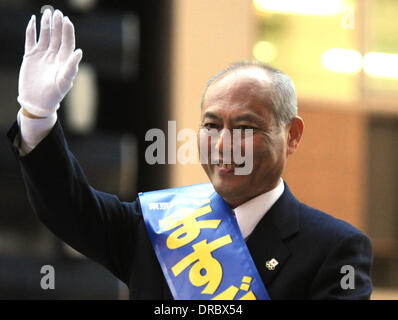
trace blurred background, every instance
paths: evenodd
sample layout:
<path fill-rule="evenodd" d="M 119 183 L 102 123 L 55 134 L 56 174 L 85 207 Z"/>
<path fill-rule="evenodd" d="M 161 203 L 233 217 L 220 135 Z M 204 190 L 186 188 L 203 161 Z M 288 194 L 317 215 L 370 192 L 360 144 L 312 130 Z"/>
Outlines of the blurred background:
<path fill-rule="evenodd" d="M 83 49 L 84 55 L 73 89 L 63 101 L 59 114 L 72 150 L 80 162 L 91 184 L 97 189 L 116 194 L 123 200 L 134 200 L 137 192 L 205 182 L 207 178 L 199 165 L 148 165 L 145 161 L 145 150 L 151 142 L 145 142 L 145 132 L 154 127 L 167 132 L 167 121 L 176 121 L 177 129 L 190 128 L 198 130 L 201 96 L 209 77 L 237 60 L 255 59 L 268 63 L 290 75 L 295 83 L 299 101 L 299 114 L 305 121 L 304 135 L 299 150 L 289 159 L 284 178 L 299 200 L 349 222 L 370 236 L 374 249 L 374 263 L 372 274 L 374 289 L 372 299 L 398 299 L 398 18 L 398 2 L 394 0 L 150 0 L 124 1 L 76 0 L 63 1 L 0 0 L 0 106 L 0 299 L 128 299 L 128 289 L 102 267 L 86 259 L 52 235 L 37 219 L 28 204 L 17 164 L 4 137 L 20 109 L 16 102 L 18 74 L 23 55 L 25 29 L 32 13 L 39 17 L 42 8 L 46 5 L 61 9 L 75 24 L 77 47 Z M 40 286 L 42 265 L 52 265 L 55 270 L 55 290 L 43 290 Z"/>

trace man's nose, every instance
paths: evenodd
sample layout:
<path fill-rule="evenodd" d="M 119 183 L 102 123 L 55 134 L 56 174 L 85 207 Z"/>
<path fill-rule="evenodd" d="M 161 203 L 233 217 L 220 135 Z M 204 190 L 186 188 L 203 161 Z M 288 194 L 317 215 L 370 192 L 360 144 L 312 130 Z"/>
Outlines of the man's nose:
<path fill-rule="evenodd" d="M 223 159 L 228 154 L 230 154 L 232 150 L 231 135 L 231 130 L 226 128 L 223 128 L 219 133 L 216 145 L 215 146 L 216 151 L 218 151 L 220 155 L 223 155 Z"/>

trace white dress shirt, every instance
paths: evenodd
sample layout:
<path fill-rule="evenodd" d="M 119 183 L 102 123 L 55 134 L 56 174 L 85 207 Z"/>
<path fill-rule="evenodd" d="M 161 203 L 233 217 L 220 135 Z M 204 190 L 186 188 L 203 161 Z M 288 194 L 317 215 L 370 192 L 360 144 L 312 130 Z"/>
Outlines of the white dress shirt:
<path fill-rule="evenodd" d="M 234 211 L 241 232 L 244 239 L 246 240 L 263 217 L 280 197 L 284 190 L 284 183 L 281 177 L 279 183 L 275 188 L 252 199 L 235 208 Z"/>
<path fill-rule="evenodd" d="M 27 154 L 35 148 L 48 134 L 51 130 L 55 124 L 57 119 L 57 113 L 55 112 L 47 118 L 39 119 L 34 119 L 26 117 L 22 112 L 22 107 L 17 114 L 17 119 L 18 125 L 20 129 L 21 135 L 21 139 L 19 149 L 20 155 L 23 156 Z"/>

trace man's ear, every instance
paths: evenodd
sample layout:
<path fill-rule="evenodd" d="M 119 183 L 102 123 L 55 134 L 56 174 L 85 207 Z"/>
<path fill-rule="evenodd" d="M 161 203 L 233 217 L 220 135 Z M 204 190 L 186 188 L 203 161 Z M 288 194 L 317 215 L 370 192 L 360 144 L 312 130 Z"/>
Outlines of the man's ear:
<path fill-rule="evenodd" d="M 302 118 L 298 116 L 296 116 L 296 117 L 292 119 L 289 125 L 288 139 L 287 142 L 287 155 L 289 155 L 293 154 L 296 150 L 300 142 L 303 132 L 304 127 L 304 123 Z"/>

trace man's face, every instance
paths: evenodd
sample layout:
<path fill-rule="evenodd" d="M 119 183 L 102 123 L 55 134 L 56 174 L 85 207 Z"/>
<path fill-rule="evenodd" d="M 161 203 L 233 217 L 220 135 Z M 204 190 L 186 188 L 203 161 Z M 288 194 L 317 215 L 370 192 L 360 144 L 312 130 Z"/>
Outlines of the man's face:
<path fill-rule="evenodd" d="M 198 142 L 199 148 L 207 148 L 209 156 L 207 164 L 202 163 L 203 168 L 217 191 L 233 208 L 273 188 L 277 185 L 285 165 L 288 130 L 277 125 L 273 115 L 271 102 L 267 96 L 270 89 L 270 83 L 267 75 L 264 71 L 255 69 L 239 69 L 229 73 L 218 80 L 209 87 L 203 104 L 200 129 L 216 129 L 220 133 L 214 150 L 219 153 L 220 164 L 212 164 L 210 159 L 211 155 L 211 142 L 204 137 L 206 130 L 200 130 Z M 223 165 L 224 132 L 228 130 L 232 138 L 232 129 L 252 129 L 253 158 L 252 171 L 246 175 L 235 175 L 235 165 L 232 158 L 232 165 Z M 244 149 L 244 137 L 242 139 L 240 148 Z M 230 145 L 234 146 L 235 141 Z"/>

